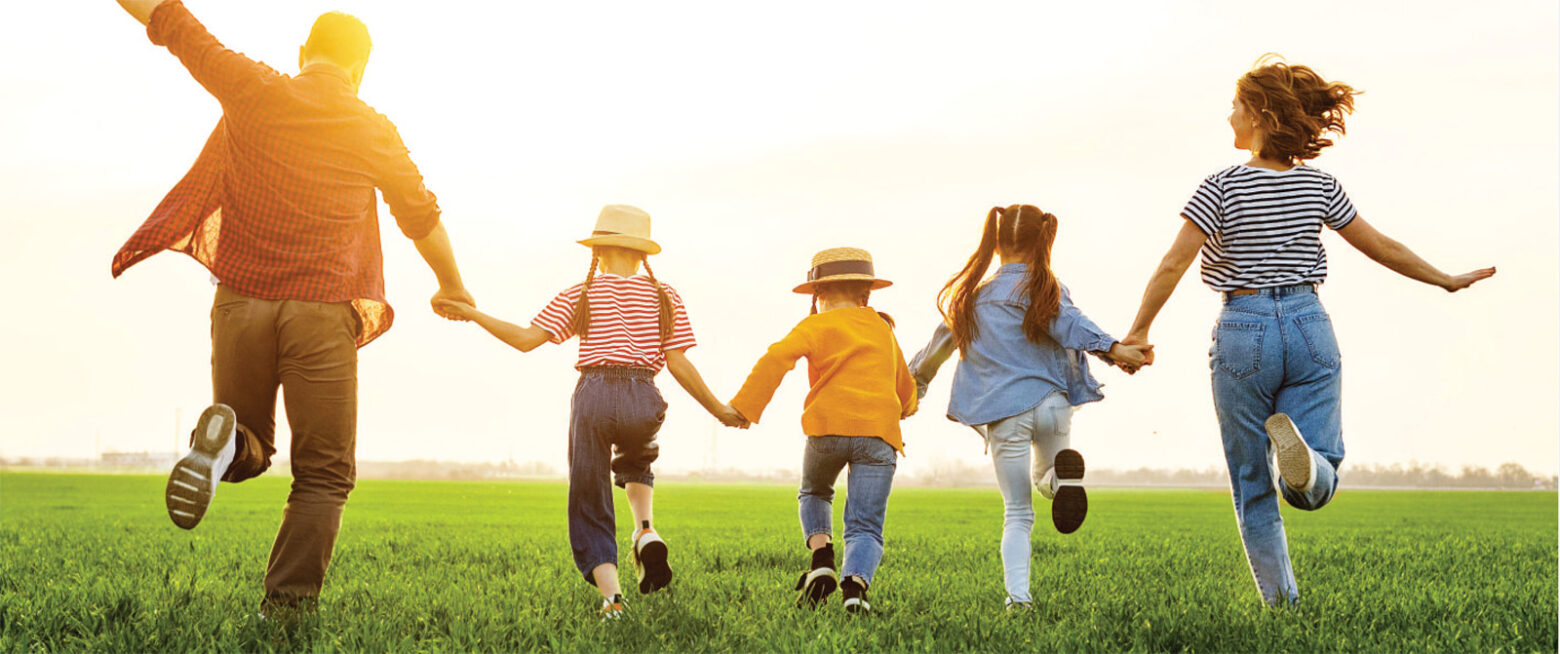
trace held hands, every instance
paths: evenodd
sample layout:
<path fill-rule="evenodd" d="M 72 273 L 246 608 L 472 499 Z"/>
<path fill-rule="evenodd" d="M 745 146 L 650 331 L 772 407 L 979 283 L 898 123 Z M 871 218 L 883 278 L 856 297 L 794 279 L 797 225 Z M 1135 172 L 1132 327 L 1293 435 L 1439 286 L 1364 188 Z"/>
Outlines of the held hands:
<path fill-rule="evenodd" d="M 1448 292 L 1454 293 L 1470 286 L 1474 283 L 1492 277 L 1496 272 L 1496 267 L 1489 267 L 1454 276 L 1449 276 L 1440 286 Z"/>
<path fill-rule="evenodd" d="M 746 429 L 751 425 L 751 421 L 746 418 L 738 411 L 727 404 L 722 404 L 711 413 L 725 426 Z"/>
<path fill-rule="evenodd" d="M 433 311 L 443 318 L 454 321 L 471 321 L 476 314 L 475 301 L 471 294 L 463 288 L 447 289 L 442 287 L 430 300 Z"/>
<path fill-rule="evenodd" d="M 1121 341 L 1113 344 L 1106 356 L 1111 362 L 1129 374 L 1135 374 L 1141 367 L 1154 364 L 1153 345 L 1146 343 L 1146 335 L 1132 334 Z"/>

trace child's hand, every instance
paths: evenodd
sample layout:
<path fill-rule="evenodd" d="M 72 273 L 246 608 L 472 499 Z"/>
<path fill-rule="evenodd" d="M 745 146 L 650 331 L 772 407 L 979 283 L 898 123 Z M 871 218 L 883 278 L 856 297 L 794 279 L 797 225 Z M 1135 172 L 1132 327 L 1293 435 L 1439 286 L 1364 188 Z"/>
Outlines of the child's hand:
<path fill-rule="evenodd" d="M 1153 346 L 1149 344 L 1138 344 L 1126 345 L 1119 342 L 1113 344 L 1107 355 L 1113 363 L 1129 374 L 1135 374 L 1139 368 L 1151 362 L 1151 354 Z"/>
<path fill-rule="evenodd" d="M 723 404 L 713 412 L 714 416 L 724 425 L 728 427 L 735 427 L 741 429 L 746 429 L 750 426 L 751 421 L 744 417 L 741 413 L 730 406 Z"/>
<path fill-rule="evenodd" d="M 477 312 L 476 308 L 467 302 L 448 299 L 436 299 L 434 302 L 434 307 L 436 311 L 449 316 L 454 316 L 462 320 L 472 320 Z"/>

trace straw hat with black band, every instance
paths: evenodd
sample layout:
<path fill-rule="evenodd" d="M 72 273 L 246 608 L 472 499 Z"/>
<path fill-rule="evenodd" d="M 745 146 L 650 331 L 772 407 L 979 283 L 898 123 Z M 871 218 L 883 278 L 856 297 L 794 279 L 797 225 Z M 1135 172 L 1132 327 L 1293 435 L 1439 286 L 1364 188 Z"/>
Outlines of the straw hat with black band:
<path fill-rule="evenodd" d="M 601 210 L 591 236 L 577 242 L 588 247 L 603 246 L 612 246 L 636 250 L 649 254 L 658 254 L 662 248 L 650 238 L 651 230 L 651 219 L 648 213 L 639 208 L 627 205 L 607 205 Z"/>
<path fill-rule="evenodd" d="M 807 281 L 793 289 L 795 293 L 812 295 L 817 284 L 840 281 L 871 281 L 873 291 L 889 286 L 893 282 L 875 277 L 871 256 L 866 250 L 848 247 L 824 249 L 813 256 L 811 267 L 807 275 Z"/>

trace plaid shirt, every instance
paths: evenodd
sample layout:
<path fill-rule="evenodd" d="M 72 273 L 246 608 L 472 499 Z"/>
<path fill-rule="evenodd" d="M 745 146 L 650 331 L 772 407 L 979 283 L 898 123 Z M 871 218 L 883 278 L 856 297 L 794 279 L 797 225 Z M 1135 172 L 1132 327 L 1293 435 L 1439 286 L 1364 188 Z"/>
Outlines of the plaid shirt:
<path fill-rule="evenodd" d="M 188 254 L 207 267 L 222 284 L 243 295 L 263 299 L 351 302 L 360 320 L 358 346 L 366 344 L 390 328 L 394 313 L 385 298 L 375 188 L 379 189 L 404 235 L 417 240 L 429 234 L 439 223 L 440 211 L 392 123 L 359 99 L 348 74 L 332 66 L 310 66 L 291 78 L 223 47 L 178 0 L 162 3 L 152 14 L 147 33 L 154 44 L 165 45 L 223 108 L 223 115 L 194 164 L 114 257 L 112 275 L 166 248 Z"/>

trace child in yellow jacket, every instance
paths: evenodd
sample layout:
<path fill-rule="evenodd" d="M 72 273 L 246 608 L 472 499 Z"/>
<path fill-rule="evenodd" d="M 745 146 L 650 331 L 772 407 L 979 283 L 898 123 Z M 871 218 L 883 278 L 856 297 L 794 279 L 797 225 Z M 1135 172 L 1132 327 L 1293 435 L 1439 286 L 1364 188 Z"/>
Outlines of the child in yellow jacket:
<path fill-rule="evenodd" d="M 875 277 L 869 252 L 854 248 L 835 248 L 816 253 L 806 281 L 793 291 L 814 296 L 812 313 L 765 353 L 730 404 L 745 418 L 757 423 L 783 377 L 800 358 L 807 357 L 810 389 L 804 403 L 802 426 L 807 438 L 798 509 L 806 545 L 812 551 L 810 569 L 798 580 L 799 602 L 814 607 L 840 586 L 847 612 L 870 612 L 865 595 L 883 554 L 883 525 L 898 454 L 904 451 L 898 422 L 916 411 L 916 386 L 893 333 L 893 320 L 867 306 L 871 291 L 892 283 Z M 834 485 L 840 472 L 849 465 L 845 526 L 844 580 L 840 581 L 835 571 L 831 534 Z"/>

